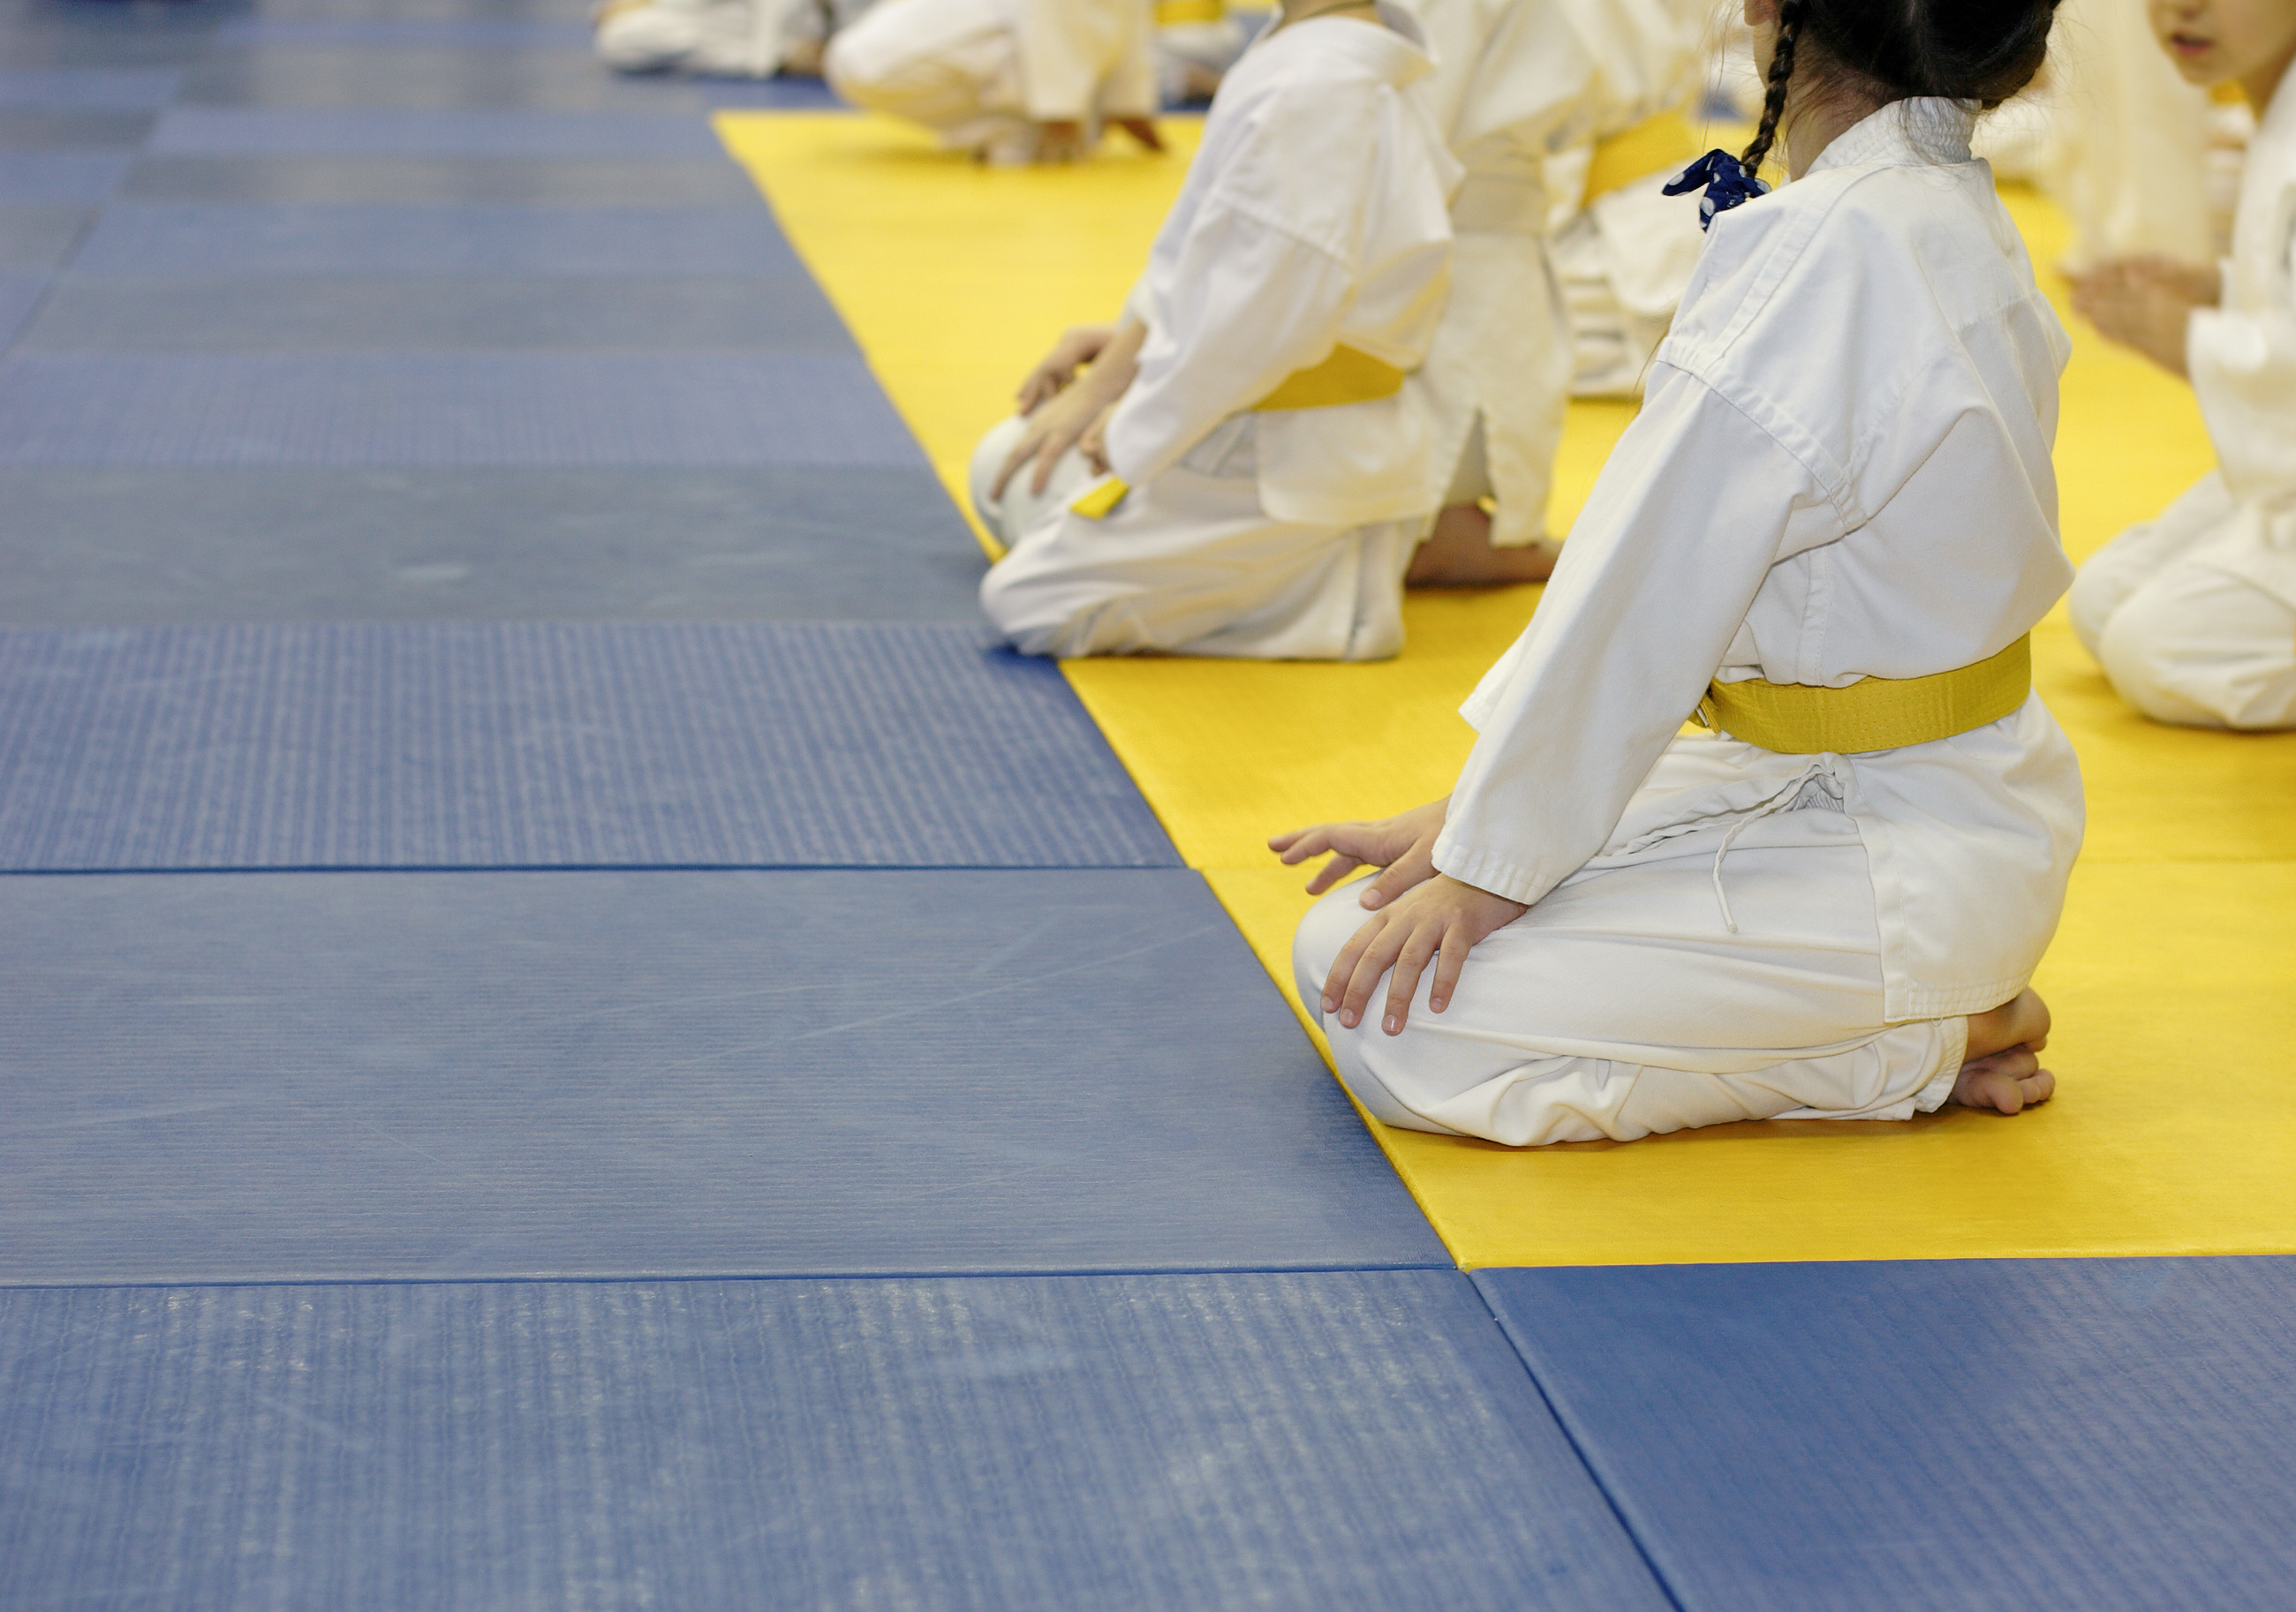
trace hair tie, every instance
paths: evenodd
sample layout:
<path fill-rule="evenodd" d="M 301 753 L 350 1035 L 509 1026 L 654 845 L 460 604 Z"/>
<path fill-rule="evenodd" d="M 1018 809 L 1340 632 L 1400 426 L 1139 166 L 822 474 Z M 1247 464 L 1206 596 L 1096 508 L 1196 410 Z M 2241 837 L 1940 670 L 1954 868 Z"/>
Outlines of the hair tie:
<path fill-rule="evenodd" d="M 1749 173 L 1736 156 L 1718 149 L 1710 151 L 1662 187 L 1663 195 L 1680 195 L 1704 185 L 1704 193 L 1700 202 L 1701 229 L 1706 230 L 1718 213 L 1728 210 L 1770 192 L 1771 186 Z"/>

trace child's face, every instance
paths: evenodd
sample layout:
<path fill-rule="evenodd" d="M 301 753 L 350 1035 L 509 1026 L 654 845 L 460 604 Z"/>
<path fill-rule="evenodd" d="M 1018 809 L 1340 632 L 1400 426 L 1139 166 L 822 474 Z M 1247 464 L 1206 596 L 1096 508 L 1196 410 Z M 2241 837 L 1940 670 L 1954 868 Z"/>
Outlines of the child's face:
<path fill-rule="evenodd" d="M 2155 36 L 2186 81 L 2205 86 L 2250 78 L 2263 70 L 2285 64 L 2296 50 L 2296 0 L 2148 0 L 2148 12 Z"/>

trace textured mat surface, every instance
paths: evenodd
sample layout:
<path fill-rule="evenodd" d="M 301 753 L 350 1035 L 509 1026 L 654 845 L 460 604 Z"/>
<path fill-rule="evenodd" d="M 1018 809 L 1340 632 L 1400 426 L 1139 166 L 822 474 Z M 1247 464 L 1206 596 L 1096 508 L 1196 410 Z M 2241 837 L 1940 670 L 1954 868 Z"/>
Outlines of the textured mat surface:
<path fill-rule="evenodd" d="M 981 630 L 914 625 L 416 624 L 0 632 L 0 868 L 54 871 L 349 866 L 1172 866 L 1177 859 L 1131 783 L 1050 666 L 986 649 Z"/>
<path fill-rule="evenodd" d="M 217 50 L 186 70 L 177 104 L 272 109 L 439 109 L 486 108 L 603 112 L 701 110 L 709 102 L 691 83 L 666 77 L 616 75 L 601 65 L 585 41 L 577 48 L 473 51 L 459 43 L 388 44 L 327 41 Z"/>
<path fill-rule="evenodd" d="M 0 268 L 45 272 L 61 266 L 97 214 L 94 208 L 8 204 L 0 201 Z"/>
<path fill-rule="evenodd" d="M 320 351 L 416 349 L 702 352 L 851 353 L 852 340 L 810 278 L 792 274 L 742 277 L 336 277 L 192 280 L 69 278 L 57 286 L 25 350 L 78 351 Z"/>
<path fill-rule="evenodd" d="M 111 625 L 184 622 L 666 618 L 735 620 L 917 620 L 977 625 L 981 552 L 930 471 L 786 468 L 746 470 L 487 470 L 0 469 L 0 620 L 13 625 Z"/>
<path fill-rule="evenodd" d="M 12 963 L 0 986 L 11 1117 L 0 1144 L 0 1283 L 1448 1265 L 1439 1244 L 1198 876 L 1185 871 L 1090 871 L 157 875 L 0 879 Z"/>
<path fill-rule="evenodd" d="M 799 274 L 800 266 L 765 209 L 525 209 L 500 207 L 128 205 L 110 208 L 73 261 L 76 273 L 175 276 L 313 274 L 399 275 L 488 274 L 647 275 Z"/>
<path fill-rule="evenodd" d="M 2296 1564 L 2296 1259 L 2177 1259 L 2144 1261 L 1914 1263 L 1483 1272 L 1476 1277 L 1594 1470 L 1687 1612 L 1719 1609 L 2018 1608 L 2284 1608 Z"/>
<path fill-rule="evenodd" d="M 0 148 L 10 151 L 48 148 L 140 147 L 154 123 L 154 114 L 142 111 L 20 110 L 0 107 Z"/>
<path fill-rule="evenodd" d="M 0 1463 L 0 1529 L 20 1544 L 0 1559 L 0 1597 L 12 1605 L 144 1599 L 191 1612 L 260 1606 L 407 1607 L 930 1608 L 993 1612 L 1439 1607 L 1449 1611 L 1642 1612 L 1666 1605 L 1462 1277 L 1436 1272 L 996 1281 L 54 1291 L 0 1294 L 0 1389 L 20 1410 Z"/>
<path fill-rule="evenodd" d="M 20 203 L 70 204 L 103 201 L 114 192 L 135 160 L 132 154 L 109 150 L 64 150 L 12 151 L 0 166 L 0 201 Z"/>
<path fill-rule="evenodd" d="M 176 94 L 184 75 L 167 69 L 46 68 L 0 70 L 0 108 L 83 110 L 150 110 L 162 107 Z"/>
<path fill-rule="evenodd" d="M 233 17 L 216 29 L 214 42 L 220 46 L 370 46 L 388 48 L 450 48 L 460 51 L 588 50 L 594 33 L 587 21 L 479 16 L 286 17 L 266 15 Z"/>
<path fill-rule="evenodd" d="M 120 186 L 122 198 L 170 204 L 356 205 L 488 203 L 600 208 L 754 207 L 757 194 L 745 175 L 720 158 L 570 160 L 340 156 L 145 156 Z"/>
<path fill-rule="evenodd" d="M 577 112 L 481 108 L 414 110 L 308 110 L 177 106 L 165 114 L 154 132 L 151 150 L 164 154 L 443 155 L 484 157 L 701 157 L 718 153 L 716 139 L 703 118 L 688 114 L 623 113 L 603 117 Z"/>
<path fill-rule="evenodd" d="M 442 353 L 395 355 L 17 355 L 0 372 L 0 465 L 826 465 L 908 467 L 920 462 L 919 450 L 857 356 L 819 354 L 728 355 Z"/>
<path fill-rule="evenodd" d="M 0 271 L 0 348 L 4 348 L 16 336 L 39 302 L 50 282 L 45 275 L 12 271 Z"/>

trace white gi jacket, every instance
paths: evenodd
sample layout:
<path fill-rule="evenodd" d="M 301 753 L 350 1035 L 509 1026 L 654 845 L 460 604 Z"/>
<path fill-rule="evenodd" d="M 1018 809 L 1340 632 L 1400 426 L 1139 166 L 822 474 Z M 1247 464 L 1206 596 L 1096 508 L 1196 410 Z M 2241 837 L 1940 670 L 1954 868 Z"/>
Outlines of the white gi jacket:
<path fill-rule="evenodd" d="M 1692 90 L 1699 30 L 1663 0 L 1416 0 L 1437 63 L 1423 91 L 1466 175 L 1451 205 L 1456 243 L 1448 307 L 1427 364 L 1414 380 L 1432 422 L 1429 473 L 1434 501 L 1440 502 L 1479 414 L 1497 512 L 1493 542 L 1513 547 L 1544 536 L 1545 505 L 1571 364 L 1562 299 L 1546 259 L 1544 161 L 1553 151 L 1632 124 L 1678 102 Z"/>
<path fill-rule="evenodd" d="M 880 0 L 830 41 L 824 69 L 840 92 L 858 104 L 922 122 L 957 145 L 985 143 L 1017 122 L 1074 121 L 1152 115 L 1158 102 L 1150 0 Z"/>
<path fill-rule="evenodd" d="M 1421 364 L 1442 311 L 1452 241 L 1446 203 L 1461 171 L 1410 86 L 1432 70 L 1413 17 L 1383 4 L 1382 28 L 1349 18 L 1320 18 L 1262 34 L 1223 81 L 1182 191 L 1160 230 L 1127 310 L 1148 326 L 1137 377 L 1110 420 L 1105 438 L 1112 473 L 1136 488 L 1169 470 L 1223 421 L 1250 409 L 1293 372 L 1321 364 L 1341 344 L 1407 372 Z M 1259 490 L 1264 511 L 1279 520 L 1343 528 L 1424 514 L 1428 433 L 1409 389 L 1383 399 L 1255 415 Z"/>
<path fill-rule="evenodd" d="M 1615 867 L 1677 836 L 1756 823 L 1821 773 L 1857 826 L 1872 876 L 1887 1019 L 1937 1019 L 1991 1009 L 2022 988 L 2054 932 L 2083 822 L 2074 753 L 2038 697 L 2002 721 L 1949 740 L 1858 756 L 1781 757 L 1729 739 L 1676 737 L 1712 677 L 1843 686 L 1868 675 L 1906 679 L 1990 658 L 2037 624 L 2072 577 L 2060 544 L 2051 451 L 2067 337 L 2036 286 L 2022 243 L 1966 143 L 1971 119 L 1951 102 L 1919 99 L 1886 107 L 1834 140 L 1803 179 L 1719 217 L 1652 374 L 1644 405 L 1604 468 L 1533 622 L 1463 708 L 1480 735 L 1460 779 L 1434 859 L 1443 872 L 1521 902 L 1536 903 L 1584 866 Z"/>
<path fill-rule="evenodd" d="M 2252 510 L 2226 541 L 2210 544 L 2207 562 L 2296 605 L 2296 283 L 2292 283 L 2296 250 L 2296 91 L 2284 78 L 2251 143 L 2236 215 L 2232 256 L 2223 264 L 2224 287 L 2220 308 L 2195 310 L 2188 324 L 2186 353 L 2189 372 L 2216 453 L 2224 486 L 2233 499 Z"/>
<path fill-rule="evenodd" d="M 1018 0 L 1021 110 L 1033 121 L 1088 121 L 1095 118 L 1151 117 L 1158 108 L 1158 92 L 1152 0 Z"/>

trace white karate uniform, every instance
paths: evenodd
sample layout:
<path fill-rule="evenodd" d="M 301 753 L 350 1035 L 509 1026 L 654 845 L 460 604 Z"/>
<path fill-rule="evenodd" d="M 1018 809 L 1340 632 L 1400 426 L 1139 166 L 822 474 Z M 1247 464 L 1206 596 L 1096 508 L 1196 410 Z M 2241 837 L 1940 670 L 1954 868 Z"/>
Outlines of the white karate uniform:
<path fill-rule="evenodd" d="M 1567 311 L 1548 250 L 1544 163 L 1553 151 L 1625 127 L 1681 100 L 1696 70 L 1696 32 L 1667 0 L 1418 0 L 1438 66 L 1426 91 L 1466 177 L 1451 204 L 1456 241 L 1449 302 L 1426 362 L 1408 384 L 1422 396 L 1433 426 L 1432 492 L 1439 506 L 1495 497 L 1494 544 L 1517 547 L 1543 538 L 1554 454 L 1562 429 L 1572 364 Z"/>
<path fill-rule="evenodd" d="M 2187 328 L 2186 362 L 2219 466 L 2156 519 L 2122 533 L 2085 563 L 2071 592 L 2070 612 L 2076 631 L 2125 699 L 2154 719 L 2187 725 L 2250 729 L 2296 727 L 2296 287 L 2292 286 L 2292 252 L 2296 250 L 2296 92 L 2284 78 L 2250 145 L 2220 308 L 2195 311 Z"/>
<path fill-rule="evenodd" d="M 682 71 L 709 77 L 767 78 L 781 70 L 792 45 L 821 43 L 825 33 L 849 25 L 868 6 L 865 0 L 652 0 L 647 4 L 606 7 L 597 28 L 594 46 L 601 60 L 625 72 Z"/>
<path fill-rule="evenodd" d="M 1075 121 L 1093 131 L 1107 120 L 1152 116 L 1158 106 L 1150 0 L 881 0 L 831 40 L 824 72 L 838 93 L 857 104 L 923 123 L 952 148 L 977 151 L 994 162 L 1022 162 L 1033 158 L 1037 124 Z"/>
<path fill-rule="evenodd" d="M 1434 855 L 1442 871 L 1530 906 L 1472 953 L 1448 1011 L 1429 1011 L 1426 980 L 1400 1036 L 1380 1030 L 1379 995 L 1357 1030 L 1324 1019 L 1343 1078 L 1388 1124 L 1521 1144 L 1636 1135 L 1751 1117 L 1904 1117 L 1944 1101 L 1964 1055 L 1967 1015 L 2008 1002 L 2025 986 L 2055 928 L 2084 817 L 2074 752 L 2037 696 L 2004 719 L 1949 739 L 1865 754 L 1778 755 L 1725 736 L 1677 736 L 1710 678 L 1834 686 L 1942 673 L 1988 659 L 2027 634 L 2070 580 L 2058 538 L 2052 451 L 2058 374 L 2070 348 L 1954 103 L 1923 99 L 1887 107 L 1837 138 L 1803 179 L 1719 217 L 1635 419 L 1602 473 L 1534 621 L 1463 708 L 1479 733 Z M 1365 916 L 1347 886 L 1310 911 L 1294 948 L 1302 996 L 1312 1005 L 1335 955 Z"/>
<path fill-rule="evenodd" d="M 2062 0 L 2053 29 L 2047 110 L 2053 139 L 2041 165 L 2045 186 L 2068 214 L 2074 238 L 2062 266 L 2083 274 L 2103 261 L 2150 252 L 2204 263 L 2217 255 L 2209 209 L 2206 150 L 2212 113 L 2208 92 L 2183 81 L 2153 36 L 2144 0 Z"/>
<path fill-rule="evenodd" d="M 1699 152 L 1693 151 L 1679 165 L 1643 174 L 1594 195 L 1555 232 L 1552 253 L 1569 318 L 1573 364 L 1570 391 L 1579 397 L 1638 397 L 1648 364 L 1665 336 L 1703 245 L 1697 208 L 1662 190 Z M 1584 174 L 1592 150 L 1585 147 L 1571 165 L 1550 164 L 1550 177 L 1573 170 Z"/>
<path fill-rule="evenodd" d="M 1401 580 L 1431 504 L 1427 425 L 1414 391 L 1324 407 L 1254 412 L 1286 377 L 1324 363 L 1341 345 L 1406 372 L 1420 364 L 1441 313 L 1451 244 L 1447 200 L 1459 171 L 1412 85 L 1431 70 L 1409 13 L 1383 5 L 1381 25 L 1328 16 L 1265 32 L 1229 73 L 1208 115 L 1199 151 L 1127 307 L 1148 329 L 1136 378 L 1109 420 L 1107 457 L 1129 493 L 1101 520 L 1026 496 L 988 500 L 984 485 L 1020 428 L 1009 421 L 984 443 L 975 459 L 976 503 L 1011 551 L 982 582 L 983 609 L 1024 652 L 1068 656 L 1152 651 L 1270 659 L 1381 659 L 1401 648 Z M 1070 496 L 1094 479 L 1072 453 L 1061 469 L 1060 490 Z"/>

